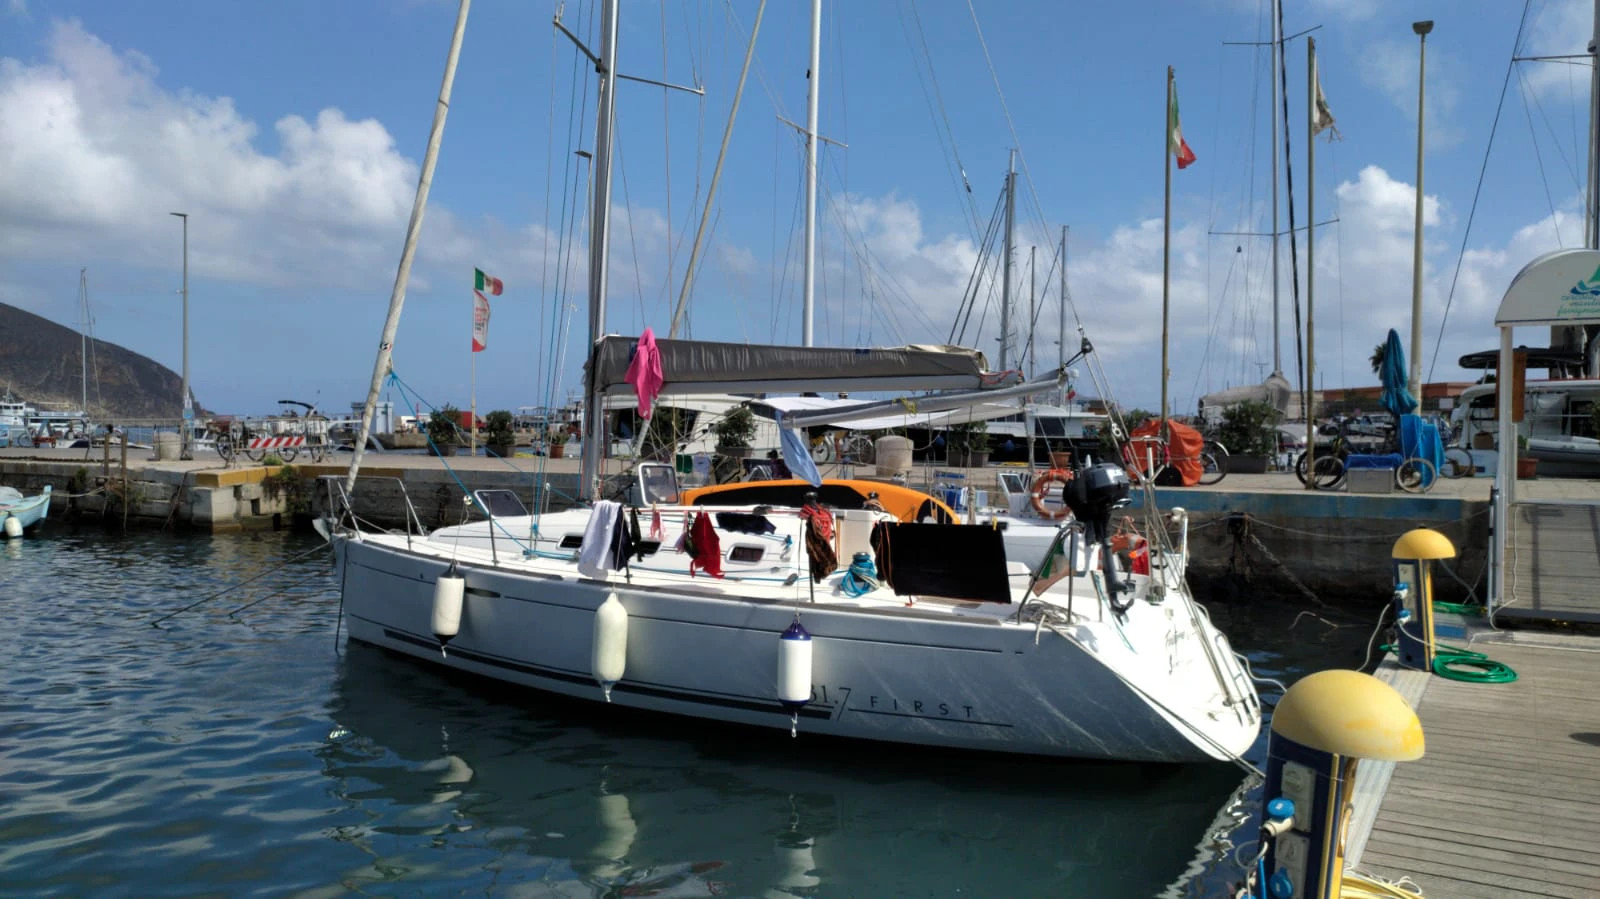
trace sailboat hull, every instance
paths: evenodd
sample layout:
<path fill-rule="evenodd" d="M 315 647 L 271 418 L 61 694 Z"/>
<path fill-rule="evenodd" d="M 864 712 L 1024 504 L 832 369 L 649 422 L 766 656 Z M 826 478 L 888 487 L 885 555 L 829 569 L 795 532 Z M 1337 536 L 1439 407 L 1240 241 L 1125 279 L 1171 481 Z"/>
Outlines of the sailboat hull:
<path fill-rule="evenodd" d="M 1227 710 L 1211 676 L 1169 677 L 1169 665 L 1187 664 L 1183 637 L 1174 637 L 1158 683 L 1148 678 L 1151 661 L 1116 644 L 1115 625 L 1073 627 L 1069 636 L 996 618 L 964 619 L 946 612 L 893 605 L 850 607 L 728 595 L 726 584 L 707 579 L 703 587 L 653 588 L 463 564 L 467 590 L 459 631 L 443 650 L 431 631 L 433 585 L 450 561 L 405 547 L 403 539 L 337 537 L 350 637 L 444 666 L 552 693 L 605 702 L 590 667 L 596 608 L 614 591 L 628 611 L 626 671 L 609 695 L 616 705 L 787 731 L 792 718 L 777 699 L 779 636 L 798 614 L 814 643 L 812 698 L 795 715 L 798 732 L 933 746 L 1059 756 L 1173 762 L 1211 760 L 1241 753 L 1255 740 L 1260 722 L 1253 709 Z M 1148 611 L 1143 629 L 1162 626 L 1158 609 Z M 1130 620 L 1126 648 L 1141 639 Z M 1113 657 L 1124 657 L 1130 667 L 1120 673 Z M 1159 646 L 1165 635 L 1142 635 Z M 1218 714 L 1195 714 L 1204 705 Z"/>

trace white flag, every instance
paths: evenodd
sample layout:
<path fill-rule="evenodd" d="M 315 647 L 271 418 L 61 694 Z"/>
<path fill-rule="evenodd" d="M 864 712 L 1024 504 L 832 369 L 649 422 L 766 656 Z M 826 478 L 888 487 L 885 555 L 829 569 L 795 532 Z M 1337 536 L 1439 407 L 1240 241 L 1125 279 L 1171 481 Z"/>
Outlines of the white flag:
<path fill-rule="evenodd" d="M 1335 120 L 1325 98 L 1320 82 L 1320 71 L 1316 75 L 1315 90 L 1315 103 L 1312 112 L 1312 135 L 1316 136 L 1326 130 L 1331 130 L 1330 139 L 1337 139 L 1341 137 L 1336 126 Z"/>
<path fill-rule="evenodd" d="M 486 349 L 487 341 L 487 330 L 490 318 L 490 307 L 488 299 L 479 291 L 474 290 L 474 310 L 472 332 L 472 352 L 480 352 Z"/>

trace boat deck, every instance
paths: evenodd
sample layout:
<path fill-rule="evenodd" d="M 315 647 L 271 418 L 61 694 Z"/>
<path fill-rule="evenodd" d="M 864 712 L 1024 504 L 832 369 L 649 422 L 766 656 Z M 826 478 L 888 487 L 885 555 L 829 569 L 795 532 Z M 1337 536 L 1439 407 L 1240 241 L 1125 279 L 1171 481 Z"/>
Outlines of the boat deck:
<path fill-rule="evenodd" d="M 1512 667 L 1520 677 L 1512 684 L 1473 684 L 1400 669 L 1391 657 L 1378 672 L 1413 702 L 1425 730 L 1426 754 L 1419 760 L 1399 764 L 1363 762 L 1359 768 L 1347 863 L 1391 880 L 1408 875 L 1429 897 L 1594 897 L 1600 889 L 1600 824 L 1593 811 L 1600 806 L 1600 637 L 1565 633 L 1484 631 L 1471 646 Z"/>

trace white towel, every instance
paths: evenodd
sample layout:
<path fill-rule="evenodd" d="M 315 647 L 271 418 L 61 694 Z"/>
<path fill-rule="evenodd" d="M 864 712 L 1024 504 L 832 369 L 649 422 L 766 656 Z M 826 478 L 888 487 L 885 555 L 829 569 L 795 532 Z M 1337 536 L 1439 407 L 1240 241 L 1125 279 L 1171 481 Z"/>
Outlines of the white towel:
<path fill-rule="evenodd" d="M 608 571 L 614 568 L 614 561 L 611 557 L 611 549 L 615 528 L 618 524 L 622 507 L 620 503 L 609 501 L 597 501 L 593 508 L 581 542 L 578 561 L 579 573 L 591 578 L 604 579 Z"/>

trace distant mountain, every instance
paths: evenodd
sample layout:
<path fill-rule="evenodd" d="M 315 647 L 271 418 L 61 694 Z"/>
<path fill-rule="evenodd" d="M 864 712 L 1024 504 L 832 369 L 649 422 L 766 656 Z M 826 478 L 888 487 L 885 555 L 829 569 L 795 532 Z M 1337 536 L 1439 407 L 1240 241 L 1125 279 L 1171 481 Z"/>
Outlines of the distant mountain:
<path fill-rule="evenodd" d="M 13 395 L 43 408 L 78 409 L 82 404 L 82 340 L 79 332 L 18 308 L 0 302 L 0 396 L 8 385 Z M 91 419 L 140 418 L 181 418 L 181 375 L 147 357 L 106 341 L 91 340 L 89 349 L 88 412 Z M 196 402 L 196 417 L 202 414 Z"/>

